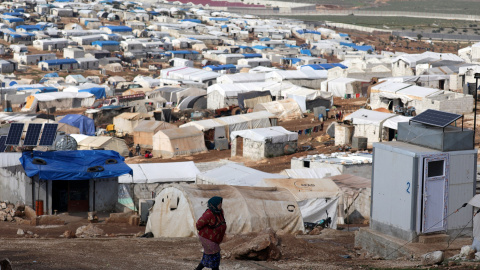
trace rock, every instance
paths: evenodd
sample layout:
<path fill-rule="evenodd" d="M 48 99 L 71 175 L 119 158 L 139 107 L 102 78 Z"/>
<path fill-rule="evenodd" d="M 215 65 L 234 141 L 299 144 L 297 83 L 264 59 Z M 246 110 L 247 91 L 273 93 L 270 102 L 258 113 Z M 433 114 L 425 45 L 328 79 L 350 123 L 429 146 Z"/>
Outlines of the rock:
<path fill-rule="evenodd" d="M 138 215 L 133 215 L 129 217 L 128 223 L 133 226 L 139 226 L 140 222 L 140 216 Z"/>
<path fill-rule="evenodd" d="M 448 264 L 448 266 L 455 266 L 457 263 L 454 261 L 449 261 Z"/>
<path fill-rule="evenodd" d="M 320 227 L 316 227 L 307 234 L 312 235 L 317 235 L 321 234 L 322 228 Z"/>
<path fill-rule="evenodd" d="M 29 206 L 25 206 L 25 212 L 24 210 L 25 216 L 28 219 L 35 219 L 37 216 L 35 210 L 34 210 L 30 207 Z"/>
<path fill-rule="evenodd" d="M 90 224 L 88 225 L 79 227 L 76 231 L 75 236 L 81 238 L 91 238 L 103 235 L 104 233 L 105 232 L 101 229 L 92 224 Z"/>
<path fill-rule="evenodd" d="M 33 232 L 29 231 L 25 232 L 29 235 L 33 235 Z"/>
<path fill-rule="evenodd" d="M 135 212 L 131 211 L 124 213 L 114 213 L 110 214 L 110 217 L 106 219 L 105 223 L 128 223 L 129 221 L 130 216 L 135 215 Z"/>
<path fill-rule="evenodd" d="M 0 260 L 0 269 L 3 270 L 12 270 L 12 267 L 10 261 L 7 259 L 2 259 L 4 260 Z"/>
<path fill-rule="evenodd" d="M 425 254 L 421 256 L 421 261 L 422 265 L 434 265 L 442 263 L 444 259 L 444 253 L 441 251 L 433 251 L 435 252 L 430 252 Z"/>
<path fill-rule="evenodd" d="M 3 202 L 0 202 L 0 209 L 6 209 L 7 207 L 7 203 Z"/>
<path fill-rule="evenodd" d="M 91 223 L 96 223 L 98 222 L 98 218 L 97 213 L 96 211 L 92 212 L 88 212 L 88 221 Z"/>
<path fill-rule="evenodd" d="M 14 221 L 14 218 L 13 217 L 9 212 L 6 216 L 6 221 L 10 222 Z"/>
<path fill-rule="evenodd" d="M 34 233 L 33 238 L 39 238 L 39 235 L 37 234 L 35 234 Z"/>
<path fill-rule="evenodd" d="M 64 232 L 62 236 L 63 237 L 70 239 L 72 238 L 76 238 L 75 232 L 68 230 Z"/>
<path fill-rule="evenodd" d="M 462 257 L 467 257 L 471 252 L 473 249 L 475 252 L 475 248 L 474 250 L 471 246 L 464 246 L 461 248 L 460 255 Z"/>
<path fill-rule="evenodd" d="M 17 235 L 24 235 L 25 234 L 24 230 L 20 229 L 17 230 Z"/>
<path fill-rule="evenodd" d="M 274 232 L 270 229 L 262 233 L 256 237 L 249 241 L 244 242 L 235 248 L 231 252 L 235 259 L 246 260 L 277 260 L 281 258 L 281 251 L 277 248 L 278 240 Z"/>
<path fill-rule="evenodd" d="M 0 211 L 0 221 L 5 221 L 7 217 L 7 213 L 2 211 Z"/>

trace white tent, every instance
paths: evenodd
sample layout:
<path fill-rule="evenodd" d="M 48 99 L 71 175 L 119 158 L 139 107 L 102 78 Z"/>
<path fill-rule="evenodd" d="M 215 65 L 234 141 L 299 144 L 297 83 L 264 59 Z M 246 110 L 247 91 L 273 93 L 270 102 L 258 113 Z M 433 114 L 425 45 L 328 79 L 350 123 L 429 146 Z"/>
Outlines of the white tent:
<path fill-rule="evenodd" d="M 284 99 L 286 100 L 281 100 L 263 103 L 256 104 L 254 108 L 254 112 L 262 111 L 266 111 L 272 113 L 282 121 L 290 120 L 294 120 L 303 118 L 303 114 L 301 108 L 295 100 L 291 99 Z"/>
<path fill-rule="evenodd" d="M 268 140 L 272 143 L 278 143 L 283 142 L 294 141 L 298 140 L 298 133 L 289 131 L 284 128 L 280 126 L 274 126 L 274 127 L 254 129 L 237 131 L 231 133 L 230 138 L 232 142 L 236 137 L 240 137 L 247 138 L 254 141 L 264 142 Z"/>
<path fill-rule="evenodd" d="M 197 221 L 207 208 L 207 201 L 214 196 L 219 196 L 223 197 L 222 207 L 224 211 L 227 228 L 226 233 L 236 235 L 262 231 L 270 227 L 275 231 L 281 230 L 286 233 L 293 234 L 304 231 L 303 219 L 296 200 L 288 190 L 282 188 L 262 187 L 247 187 L 220 185 L 175 185 L 164 189 L 155 198 L 155 204 L 151 210 L 145 232 L 152 232 L 155 237 L 194 237 L 197 233 L 195 225 Z"/>
<path fill-rule="evenodd" d="M 220 185 L 225 184 L 229 185 L 246 186 L 255 186 L 264 179 L 269 178 L 288 178 L 282 175 L 276 174 L 267 173 L 237 164 L 233 163 L 232 164 L 228 164 L 221 167 L 198 174 L 196 182 L 198 184 L 207 184 Z"/>
<path fill-rule="evenodd" d="M 341 173 L 339 169 L 335 167 L 323 167 L 319 168 L 310 168 L 290 169 L 286 169 L 280 174 L 288 176 L 290 178 L 323 178 L 331 176 L 340 175 Z"/>
<path fill-rule="evenodd" d="M 141 183 L 159 183 L 182 182 L 195 182 L 196 176 L 200 172 L 193 161 L 188 161 L 184 162 L 158 163 L 132 164 L 127 165 L 133 169 L 133 176 L 129 174 L 123 175 L 119 177 L 119 183 L 125 184 L 134 183 L 134 184 Z"/>

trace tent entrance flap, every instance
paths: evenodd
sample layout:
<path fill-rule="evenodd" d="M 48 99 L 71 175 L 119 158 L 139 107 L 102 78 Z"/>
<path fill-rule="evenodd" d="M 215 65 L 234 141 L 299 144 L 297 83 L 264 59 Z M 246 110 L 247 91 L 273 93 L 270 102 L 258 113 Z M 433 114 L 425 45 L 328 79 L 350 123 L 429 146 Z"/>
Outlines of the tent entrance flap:
<path fill-rule="evenodd" d="M 80 180 L 76 181 L 51 181 L 52 187 L 52 210 L 59 212 L 85 212 L 89 211 L 89 180 Z"/>

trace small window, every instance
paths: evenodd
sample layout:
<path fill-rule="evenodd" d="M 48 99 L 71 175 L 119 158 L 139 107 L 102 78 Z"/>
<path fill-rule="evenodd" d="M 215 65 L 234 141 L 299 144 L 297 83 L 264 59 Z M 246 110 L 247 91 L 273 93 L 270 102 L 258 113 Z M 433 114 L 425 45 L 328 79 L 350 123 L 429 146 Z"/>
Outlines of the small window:
<path fill-rule="evenodd" d="M 306 161 L 303 161 L 305 169 L 306 168 L 310 168 L 310 161 L 309 160 L 305 160 Z"/>
<path fill-rule="evenodd" d="M 436 160 L 438 161 L 434 161 L 428 162 L 428 177 L 434 177 L 443 176 L 444 174 L 444 160 Z"/>

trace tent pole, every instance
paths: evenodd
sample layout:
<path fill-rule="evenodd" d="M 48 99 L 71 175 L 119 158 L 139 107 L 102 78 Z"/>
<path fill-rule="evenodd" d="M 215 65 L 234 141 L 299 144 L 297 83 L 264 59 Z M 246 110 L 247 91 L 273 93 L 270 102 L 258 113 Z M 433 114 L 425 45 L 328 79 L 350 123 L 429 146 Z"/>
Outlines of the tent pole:
<path fill-rule="evenodd" d="M 36 177 L 32 177 L 31 179 L 32 187 L 32 207 L 35 211 L 36 210 L 35 203 L 35 195 L 34 197 L 35 189 L 35 182 L 34 178 Z"/>
<path fill-rule="evenodd" d="M 94 212 L 95 210 L 95 196 L 96 198 L 95 194 L 96 188 L 96 183 L 94 178 L 93 181 L 93 206 L 92 208 Z"/>

